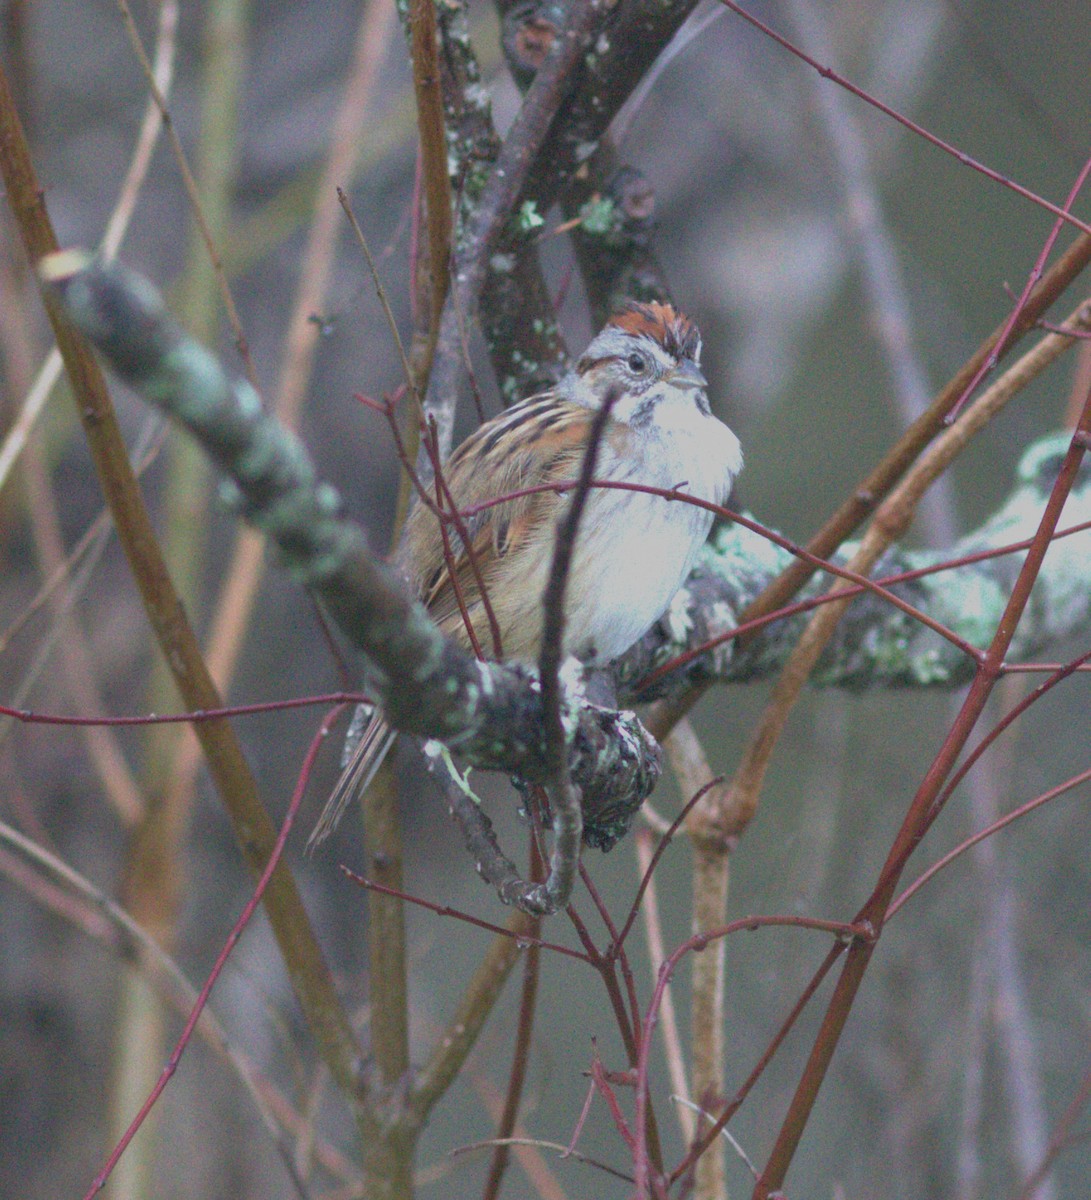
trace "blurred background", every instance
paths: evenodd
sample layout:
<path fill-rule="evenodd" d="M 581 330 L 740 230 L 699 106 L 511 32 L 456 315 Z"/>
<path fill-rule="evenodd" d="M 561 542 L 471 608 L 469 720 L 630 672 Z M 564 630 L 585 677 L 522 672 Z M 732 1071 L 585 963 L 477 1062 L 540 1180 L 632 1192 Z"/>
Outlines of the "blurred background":
<path fill-rule="evenodd" d="M 1050 214 L 962 165 L 810 71 L 727 10 L 702 2 L 614 128 L 621 152 L 655 187 L 658 252 L 678 303 L 701 325 L 714 406 L 740 435 L 747 458 L 734 503 L 803 541 L 1011 307 L 1051 226 Z M 884 936 L 789 1180 L 791 1196 L 876 1198 L 1012 1196 L 1087 1071 L 1091 1002 L 1087 789 L 1059 801 L 938 877 Z M 292 388 L 284 369 L 304 335 L 311 364 L 296 385 L 301 433 L 378 548 L 389 545 L 397 464 L 384 422 L 353 398 L 395 388 L 401 369 L 357 244 L 337 217 L 327 278 L 310 308 L 300 293 L 314 264 L 316 196 L 365 10 L 356 2 L 180 4 L 169 102 L 176 133 L 197 166 L 213 137 L 229 139 L 227 208 L 213 217 L 256 374 L 270 402 Z M 933 0 L 785 0 L 752 10 L 869 92 L 995 170 L 1060 204 L 1082 164 L 1091 117 L 1086 5 Z M 82 1195 L 138 1098 L 117 1099 L 122 964 L 116 951 L 8 848 L 0 853 L 0 1195 L 33 1197 Z M 952 718 L 952 697 L 936 692 L 805 696 L 776 755 L 760 813 L 733 857 L 730 911 L 850 917 L 868 892 L 907 804 Z M 0 675 L 3 703 L 50 713 L 174 711 L 122 553 L 108 536 L 88 568 L 71 615 L 90 661 L 89 692 L 73 683 L 72 632 L 48 603 L 27 614 L 54 560 L 79 544 L 103 506 L 84 440 L 60 385 L 0 495 Z M 149 92 L 117 5 L 106 0 L 5 2 L 2 48 L 61 244 L 97 244 L 132 157 Z M 125 897 L 126 817 L 105 794 L 95 749 L 71 729 L 0 726 L 0 817 L 43 842 L 110 895 Z M 278 1156 L 230 1070 L 196 1044 L 159 1105 L 154 1195 L 164 1198 L 292 1196 Z M 408 274 L 416 146 L 406 42 L 394 16 L 370 13 L 373 61 L 341 183 L 376 255 L 401 329 L 409 329 Z M 215 994 L 214 1007 L 234 1038 L 350 1158 L 352 1124 L 320 1074 L 266 924 L 254 919 Z M 131 446 L 160 449 L 143 477 L 146 494 L 201 635 L 208 638 L 237 535 L 206 474 L 120 385 L 112 388 Z M 991 818 L 1087 766 L 1087 684 L 1078 676 L 1034 708 L 950 807 L 913 863 L 918 870 Z M 547 956 L 524 1123 L 534 1136 L 566 1143 L 582 1106 L 592 1035 L 617 1067 L 617 1036 L 597 978 Z M 968 450 L 913 529 L 915 543 L 942 545 L 986 517 L 1007 494 L 1021 449 L 1064 422 L 1078 364 L 1073 354 L 1030 389 Z M 120 254 L 164 289 L 186 321 L 241 370 L 237 346 L 203 268 L 180 171 L 161 137 Z M 199 771 L 169 877 L 182 916 L 166 937 L 189 978 L 202 980 L 250 891 L 228 823 Z M 342 678 L 305 595 L 269 563 L 240 634 L 228 698 L 238 704 L 338 690 Z M 447 1153 L 491 1134 L 488 1105 L 505 1084 L 518 991 L 513 980 L 470 1063 L 423 1135 L 421 1196 L 479 1195 L 487 1156 Z M 727 1087 L 740 1083 L 825 951 L 809 934 L 763 931 L 728 944 Z M 414 892 L 501 921 L 504 911 L 474 872 L 412 750 L 402 752 L 408 883 Z M 365 903 L 336 867 L 361 861 L 359 828 L 348 820 L 329 851 L 304 860 L 300 830 L 288 851 L 343 991 L 366 1020 Z M 486 939 L 449 921 L 409 912 L 415 1039 L 425 1046 L 443 1024 Z M 0 243 L 4 427 L 15 421 L 50 342 L 7 214 Z M 268 806 L 281 816 L 318 717 L 307 709 L 235 721 Z M 792 1036 L 731 1129 L 756 1163 L 765 1157 L 815 1030 L 813 1014 Z M 694 717 L 716 770 L 730 772 L 768 690 L 758 686 L 709 694 Z M 135 728 L 114 737 L 133 779 L 170 791 L 178 743 Z M 502 63 L 495 12 L 479 3 L 469 19 L 501 129 L 519 100 Z M 663 860 L 657 879 L 668 948 L 688 934 L 690 851 L 679 841 Z M 563 235 L 543 245 L 572 351 L 592 333 Z M 631 839 L 588 863 L 613 912 L 625 912 L 638 879 Z M 1066 1150 L 1041 1197 L 1081 1197 L 1091 1186 L 1087 1143 Z M 560 1195 L 627 1196 L 627 1184 L 548 1159 Z M 580 1148 L 623 1167 L 626 1157 L 602 1103 L 593 1105 Z M 484 784 L 505 845 L 521 844 L 513 791 L 501 779 Z M 338 769 L 332 744 L 317 769 L 300 823 L 308 827 Z M 159 6 L 134 2 L 135 25 L 153 53 Z M 514 1199 L 542 1194 L 516 1166 L 503 1193 Z M 499 405 L 483 354 L 476 377 L 488 407 Z M 730 1158 L 731 1193 L 748 1194 L 747 1167 Z M 633 939 L 643 996 L 652 990 L 642 941 Z M 655 804 L 670 815 L 680 799 L 666 779 Z M 672 1154 L 681 1145 L 662 1104 Z M 1076 285 L 1057 318 L 1084 296 Z M 676 997 L 685 1024 L 685 974 Z"/>

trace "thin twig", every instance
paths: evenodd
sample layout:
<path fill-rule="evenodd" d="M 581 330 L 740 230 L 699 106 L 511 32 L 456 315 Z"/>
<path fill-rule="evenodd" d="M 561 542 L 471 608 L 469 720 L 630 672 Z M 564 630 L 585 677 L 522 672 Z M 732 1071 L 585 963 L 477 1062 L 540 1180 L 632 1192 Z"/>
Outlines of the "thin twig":
<path fill-rule="evenodd" d="M 511 1066 L 503 1110 L 497 1123 L 497 1142 L 482 1195 L 482 1200 L 497 1200 L 509 1157 L 508 1140 L 514 1133 L 529 1066 L 541 961 L 540 948 L 535 941 L 528 946 L 524 959 L 523 979 Z M 536 838 L 530 838 L 531 860 L 527 878 L 533 883 L 540 882 L 545 869 Z M 533 938 L 541 935 L 541 917 L 533 917 L 531 930 Z"/>
<path fill-rule="evenodd" d="M 302 765 L 298 781 L 270 856 L 250 897 L 231 931 L 194 1003 L 187 1021 L 155 1087 L 96 1177 L 85 1195 L 84 1200 L 91 1200 L 105 1185 L 115 1166 L 173 1076 L 190 1041 L 194 1030 L 207 1004 L 213 988 L 224 968 L 231 953 L 258 907 L 279 863 L 318 753 L 324 743 L 329 727 L 337 715 L 336 711 L 324 719 L 315 735 Z"/>
<path fill-rule="evenodd" d="M 151 97 L 146 104 L 132 156 L 99 247 L 103 260 L 109 262 L 115 258 L 126 233 L 141 190 L 163 125 L 159 105 Z M 63 368 L 55 345 L 48 353 L 0 446 L 0 491 L 12 466 L 22 452 L 32 429 L 44 407 Z M 177 0 L 164 0 L 160 5 L 152 74 L 160 96 L 167 98 L 171 89 L 176 46 Z"/>
<path fill-rule="evenodd" d="M 364 254 L 374 286 L 401 362 L 406 385 L 413 399 L 415 409 L 420 410 L 420 399 L 417 386 L 378 267 L 369 245 L 356 217 L 346 193 L 341 186 L 336 186 L 336 195 Z M 387 412 L 392 418 L 392 411 L 388 405 Z"/>
<path fill-rule="evenodd" d="M 620 390 L 613 389 L 605 395 L 591 423 L 576 488 L 558 525 L 550 570 L 542 601 L 544 615 L 539 665 L 545 743 L 544 764 L 553 822 L 554 844 L 547 881 L 529 889 L 523 900 L 530 912 L 553 913 L 567 904 L 576 878 L 583 824 L 580 796 L 568 772 L 568 738 L 562 713 L 561 667 L 565 621 L 565 595 L 579 528 L 590 490 L 599 448 L 613 408 L 620 398 Z"/>
<path fill-rule="evenodd" d="M 1091 780 L 1091 767 L 1056 785 L 989 824 L 961 842 L 939 859 L 908 886 L 891 904 L 887 912 L 886 921 L 890 920 L 907 902 L 915 894 L 939 873 L 967 851 L 1019 820 Z"/>
<path fill-rule="evenodd" d="M 250 354 L 248 343 L 223 266 L 220 254 L 206 219 L 199 189 L 174 126 L 169 105 L 157 82 L 154 71 L 131 13 L 127 0 L 117 0 L 128 37 L 146 78 L 153 99 L 160 112 L 163 126 L 181 175 L 194 218 L 200 231 L 218 283 L 221 297 L 232 331 L 236 348 L 248 379 L 259 395 L 261 390 Z"/>
<path fill-rule="evenodd" d="M 814 69 L 824 78 L 832 81 L 936 147 L 954 158 L 961 164 L 1018 194 L 1087 235 L 1091 235 L 1091 227 L 1068 212 L 978 161 L 909 119 L 853 83 L 831 68 L 820 63 L 786 38 L 745 10 L 733 0 L 718 0 L 722 4 L 790 53 Z"/>
<path fill-rule="evenodd" d="M 218 695 L 205 666 L 197 640 L 174 593 L 113 410 L 103 376 L 87 344 L 65 318 L 59 298 L 46 287 L 42 298 L 73 388 L 74 401 L 122 543 L 159 645 L 175 670 L 179 689 L 187 705 L 193 708 L 219 707 Z M 333 1071 L 351 1087 L 360 1051 L 288 872 L 280 870 L 270 890 L 269 914 L 286 960 L 299 966 L 293 974 L 302 1006 L 313 1019 L 316 1034 Z M 0 161 L 9 201 L 29 257 L 35 262 L 56 249 L 56 240 L 4 73 L 0 68 Z M 260 801 L 255 783 L 230 727 L 222 721 L 198 726 L 214 781 L 237 824 L 246 853 L 263 865 L 276 833 Z"/>

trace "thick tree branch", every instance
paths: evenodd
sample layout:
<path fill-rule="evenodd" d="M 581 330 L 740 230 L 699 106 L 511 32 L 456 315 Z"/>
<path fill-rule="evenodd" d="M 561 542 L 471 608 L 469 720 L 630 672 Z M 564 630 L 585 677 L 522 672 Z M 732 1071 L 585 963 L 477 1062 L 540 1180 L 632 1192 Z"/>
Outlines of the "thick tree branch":
<path fill-rule="evenodd" d="M 42 270 L 71 320 L 99 347 L 116 371 L 148 399 L 187 427 L 230 480 L 222 489 L 226 500 L 274 541 L 290 573 L 320 598 L 346 635 L 367 658 L 368 684 L 396 729 L 446 742 L 472 765 L 516 773 L 531 784 L 550 780 L 541 696 L 534 674 L 527 669 L 477 661 L 441 635 L 422 605 L 409 598 L 397 573 L 370 557 L 361 529 L 341 516 L 337 492 L 319 482 L 303 444 L 263 410 L 254 391 L 243 381 L 230 382 L 214 356 L 187 336 L 167 314 L 161 298 L 146 281 L 123 269 L 103 267 L 77 251 L 48 258 Z M 599 709 L 566 688 L 564 720 L 570 724 L 569 772 L 582 795 L 586 841 L 606 849 L 618 839 L 660 775 L 661 752 L 633 714 Z"/>
<path fill-rule="evenodd" d="M 559 109 L 571 95 L 579 79 L 578 66 L 603 16 L 602 0 L 580 0 L 566 9 L 566 18 L 507 135 L 494 166 L 485 179 L 476 203 L 460 222 L 456 234 L 453 287 L 444 309 L 436 358 L 426 402 L 428 410 L 436 418 L 442 454 L 449 452 L 453 428 L 455 403 L 465 376 L 463 333 L 478 312 L 482 289 L 490 270 L 512 269 L 496 256 L 503 240 L 510 232 L 516 204 L 523 194 L 528 172 L 536 162 Z"/>
<path fill-rule="evenodd" d="M 696 0 L 630 0 L 615 7 L 583 61 L 579 85 L 554 122 L 526 181 L 525 194 L 535 200 L 542 213 L 567 194 L 625 101 L 695 7 Z M 533 19 L 547 29 L 550 23 L 547 6 L 504 5 L 506 27 Z M 505 39 L 506 46 L 513 45 L 510 33 Z"/>
<path fill-rule="evenodd" d="M 553 305 L 536 253 L 514 253 L 517 246 L 525 245 L 525 236 L 514 226 L 502 231 L 482 289 L 480 314 L 482 330 L 501 393 L 509 403 L 557 382 L 567 367 L 567 351 L 554 315 Z M 453 170 L 452 184 L 459 197 L 460 222 L 468 221 L 483 192 L 502 145 L 492 120 L 490 93 L 482 82 L 479 66 L 470 39 L 463 0 L 450 0 L 439 7 L 437 14 L 442 50 L 440 61 L 448 134 L 449 161 Z M 464 320 L 457 313 L 453 332 L 460 336 L 450 350 L 457 353 L 468 339 Z"/>
<path fill-rule="evenodd" d="M 98 474 L 157 643 L 171 666 L 182 700 L 193 710 L 220 707 L 220 701 L 195 636 L 171 582 L 135 478 L 102 373 L 89 348 L 66 321 L 55 296 L 43 288 L 43 298 Z M 273 873 L 264 902 L 294 988 L 332 1075 L 348 1095 L 358 1095 L 359 1045 L 334 988 L 332 978 L 308 920 L 290 871 L 281 862 Z M 257 875 L 265 868 L 276 843 L 276 831 L 262 804 L 253 776 L 228 722 L 211 721 L 196 732 L 218 790 L 233 821 L 237 840 L 251 870 Z M 0 67 L 0 164 L 9 205 L 31 261 L 56 250 L 55 234 L 5 74 Z M 257 405 L 257 394 L 245 384 Z"/>
<path fill-rule="evenodd" d="M 807 619 L 812 603 L 829 585 L 822 577 L 808 584 L 791 616 L 771 622 L 740 642 L 729 639 L 646 687 L 642 682 L 667 663 L 731 632 L 753 601 L 796 557 L 743 525 L 731 524 L 716 529 L 687 585 L 666 616 L 620 663 L 622 700 L 670 697 L 707 682 L 742 683 L 770 677 L 782 668 Z M 1016 486 L 1002 506 L 976 530 L 943 551 L 894 550 L 881 559 L 872 575 L 877 583 L 908 573 L 917 577 L 890 584 L 891 590 L 974 646 L 986 645 L 1023 561 L 1026 544 L 1035 529 L 1069 436 L 1060 432 L 1037 440 L 1024 454 L 1017 471 Z M 959 688 L 971 680 L 977 664 L 952 643 L 863 588 L 819 661 L 812 684 L 860 690 L 875 686 Z M 1029 660 L 1055 643 L 1091 626 L 1091 528 L 1057 539 L 1039 577 L 1035 603 L 1026 611 L 1011 647 L 1011 661 Z M 1091 522 L 1091 470 L 1081 473 L 1065 507 L 1062 532 Z M 936 570 L 945 563 L 990 554 L 952 569 Z M 842 563 L 852 556 L 856 544 L 848 543 L 834 561 Z M 1020 551 L 995 556 L 992 552 L 1022 543 Z"/>

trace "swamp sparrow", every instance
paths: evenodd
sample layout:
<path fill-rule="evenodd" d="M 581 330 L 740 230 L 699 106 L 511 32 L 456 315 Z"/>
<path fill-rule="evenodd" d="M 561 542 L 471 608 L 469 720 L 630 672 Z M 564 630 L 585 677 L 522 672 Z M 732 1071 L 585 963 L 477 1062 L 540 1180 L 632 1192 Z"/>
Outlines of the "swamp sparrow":
<path fill-rule="evenodd" d="M 536 664 L 543 626 L 542 596 L 550 569 L 558 521 L 572 492 L 521 492 L 539 485 L 577 478 L 595 413 L 609 395 L 615 400 L 598 447 L 594 478 L 684 491 L 704 501 L 724 504 L 743 462 L 736 435 L 711 414 L 699 362 L 702 340 L 695 324 L 667 304 L 632 304 L 613 317 L 555 389 L 520 402 L 482 425 L 453 452 L 441 472 L 449 495 L 442 506 L 463 512 L 469 552 L 452 523 L 447 525 L 448 553 L 438 515 L 419 501 L 409 514 L 397 563 L 442 630 L 470 647 L 466 618 L 485 657 Z M 621 655 L 660 618 L 687 577 L 711 527 L 712 513 L 683 501 L 636 491 L 591 487 L 571 559 L 565 605 L 564 650 L 590 666 L 602 666 Z M 310 837 L 310 850 L 332 833 L 349 799 L 367 786 L 393 741 L 394 731 L 375 711 Z M 477 506 L 511 494 L 493 507 Z"/>

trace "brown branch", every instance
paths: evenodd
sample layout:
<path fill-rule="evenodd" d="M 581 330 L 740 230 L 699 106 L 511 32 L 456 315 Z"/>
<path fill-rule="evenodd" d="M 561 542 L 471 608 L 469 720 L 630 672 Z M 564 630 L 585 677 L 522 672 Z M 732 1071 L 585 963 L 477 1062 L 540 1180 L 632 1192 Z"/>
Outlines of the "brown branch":
<path fill-rule="evenodd" d="M 985 708 L 1055 532 L 1062 509 L 1091 440 L 1091 392 L 1089 396 L 1041 520 L 1037 534 L 1021 570 L 991 644 L 955 722 L 918 789 L 887 858 L 874 891 L 861 910 L 858 921 L 880 929 L 904 867 L 938 810 L 937 799 Z M 869 963 L 875 942 L 859 940 L 852 945 L 798 1086 L 762 1176 L 754 1190 L 754 1200 L 766 1200 L 781 1187 Z"/>
<path fill-rule="evenodd" d="M 130 463 L 100 368 L 85 341 L 65 318 L 59 296 L 44 287 L 42 298 L 72 387 L 74 401 L 114 521 L 159 647 L 173 670 L 185 704 L 194 710 L 221 707 L 221 700 L 208 673 L 195 636 L 176 597 Z M 288 869 L 280 863 L 267 889 L 265 904 L 294 987 L 329 1069 L 350 1095 L 356 1093 L 360 1050 Z M 256 784 L 227 721 L 202 722 L 196 729 L 215 784 L 233 820 L 237 837 L 252 872 L 259 873 L 276 843 L 276 830 L 261 803 Z M 30 259 L 34 262 L 58 248 L 4 71 L 0 67 L 0 163 L 9 203 Z"/>
<path fill-rule="evenodd" d="M 436 417 L 443 456 L 449 451 L 454 422 L 454 405 L 465 373 L 459 319 L 468 323 L 476 316 L 489 263 L 522 195 L 528 172 L 544 142 L 558 110 L 575 87 L 578 66 L 602 15 L 601 0 L 578 0 L 567 8 L 567 19 L 518 112 L 472 212 L 457 231 L 455 287 L 444 308 L 436 357 L 426 403 Z"/>
<path fill-rule="evenodd" d="M 450 181 L 447 168 L 448 156 L 438 57 L 437 29 L 434 0 L 409 0 L 409 20 L 411 55 L 418 116 L 417 120 L 422 159 L 429 245 L 430 302 L 428 347 L 425 357 L 430 366 L 443 305 L 448 289 L 453 220 Z M 428 370 L 424 365 L 415 384 L 422 389 L 427 380 Z"/>
<path fill-rule="evenodd" d="M 893 489 L 903 475 L 945 425 L 946 418 L 980 368 L 994 352 L 1006 328 L 1006 321 L 993 331 L 935 397 L 927 410 L 905 431 L 881 462 L 858 483 L 846 500 L 807 543 L 806 550 L 817 559 L 828 559 Z M 1000 355 L 1004 357 L 1059 297 L 1091 261 L 1091 236 L 1081 234 L 1034 288 Z M 811 562 L 800 559 L 789 566 L 744 610 L 739 623 L 765 616 L 785 606 L 808 581 L 815 569 Z M 678 719 L 690 711 L 708 689 L 709 683 L 701 683 L 681 694 L 655 706 L 649 714 L 648 728 L 657 739 L 663 739 Z"/>

